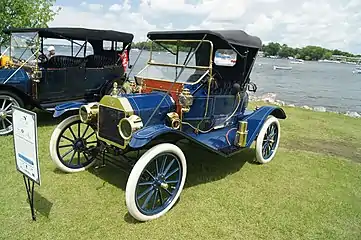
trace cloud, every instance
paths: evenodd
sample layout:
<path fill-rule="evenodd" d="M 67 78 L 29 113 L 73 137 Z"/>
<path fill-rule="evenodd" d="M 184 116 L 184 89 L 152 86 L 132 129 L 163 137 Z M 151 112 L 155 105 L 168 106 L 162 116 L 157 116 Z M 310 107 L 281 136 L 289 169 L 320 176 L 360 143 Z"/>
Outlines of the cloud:
<path fill-rule="evenodd" d="M 103 15 L 98 13 L 99 9 L 92 9 L 88 8 L 87 10 L 77 7 L 59 6 L 63 9 L 60 12 L 48 26 L 55 27 L 81 27 L 95 29 L 103 29 L 121 31 L 133 33 L 136 41 L 145 40 L 147 32 L 157 28 L 156 26 L 151 24 L 144 19 L 142 15 L 136 12 L 130 12 L 128 6 L 123 4 L 123 7 L 116 12 L 107 10 Z"/>
<path fill-rule="evenodd" d="M 298 47 L 309 45 L 317 45 L 329 48 L 336 48 L 348 51 L 361 52 L 361 45 L 358 38 L 361 34 L 361 11 L 361 0 L 321 0 L 317 1 L 309 0 L 300 1 L 288 0 L 170 0 L 140 0 L 136 6 L 135 1 L 117 0 L 119 2 L 107 5 L 105 0 L 100 4 L 91 4 L 84 2 L 76 6 L 64 6 L 60 13 L 50 25 L 65 26 L 65 25 L 120 30 L 135 33 L 135 42 L 145 38 L 147 32 L 152 30 L 189 29 L 241 29 L 246 31 L 250 34 L 259 36 L 263 42 L 275 41 Z"/>
<path fill-rule="evenodd" d="M 109 11 L 119 12 L 122 11 L 129 11 L 131 8 L 131 4 L 130 6 L 129 0 L 126 0 L 122 3 L 124 4 L 114 4 L 110 6 Z"/>

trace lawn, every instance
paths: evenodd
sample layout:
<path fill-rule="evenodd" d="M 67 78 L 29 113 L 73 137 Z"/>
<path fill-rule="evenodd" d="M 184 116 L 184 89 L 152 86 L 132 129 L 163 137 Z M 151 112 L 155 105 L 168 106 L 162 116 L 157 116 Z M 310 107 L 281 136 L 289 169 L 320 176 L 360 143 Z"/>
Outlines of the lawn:
<path fill-rule="evenodd" d="M 253 164 L 254 149 L 247 150 L 228 159 L 223 158 L 196 147 L 180 144 L 186 155 L 188 164 L 188 172 L 186 185 L 176 206 L 164 216 L 151 222 L 139 223 L 135 221 L 128 215 L 125 203 L 126 174 L 112 166 L 75 174 L 64 174 L 56 169 L 49 156 L 49 141 L 54 126 L 49 116 L 39 115 L 39 144 L 42 185 L 35 187 L 35 206 L 37 210 L 37 222 L 32 222 L 23 182 L 22 175 L 16 171 L 11 136 L 1 137 L 0 164 L 0 239 L 163 239 L 350 239 L 361 239 L 361 120 L 331 113 L 321 113 L 295 108 L 285 107 L 288 118 L 281 122 L 281 142 L 279 150 L 274 160 L 266 165 Z"/>

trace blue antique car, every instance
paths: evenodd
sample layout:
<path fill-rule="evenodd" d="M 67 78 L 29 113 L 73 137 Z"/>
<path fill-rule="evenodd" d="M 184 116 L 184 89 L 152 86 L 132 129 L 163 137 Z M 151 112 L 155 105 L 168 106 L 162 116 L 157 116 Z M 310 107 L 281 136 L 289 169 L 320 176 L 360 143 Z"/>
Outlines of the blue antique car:
<path fill-rule="evenodd" d="M 67 106 L 72 109 L 79 107 L 79 114 L 67 118 L 60 123 L 53 132 L 50 144 L 50 153 L 53 161 L 60 170 L 71 173 L 85 170 L 94 164 L 106 152 L 114 154 L 120 162 L 129 163 L 131 171 L 126 186 L 126 203 L 129 213 L 138 221 L 148 221 L 164 215 L 177 201 L 185 183 L 187 171 L 187 162 L 182 150 L 176 144 L 178 140 L 186 139 L 226 158 L 250 147 L 255 140 L 255 159 L 262 164 L 270 162 L 275 156 L 280 140 L 280 124 L 278 119 L 285 119 L 286 115 L 282 108 L 275 106 L 263 106 L 254 110 L 248 110 L 248 91 L 256 91 L 256 85 L 250 81 L 249 77 L 258 52 L 262 45 L 261 40 L 257 37 L 251 36 L 240 30 L 193 30 L 191 31 L 169 31 L 149 32 L 148 37 L 152 42 L 152 48 L 165 50 L 158 52 L 150 51 L 150 57 L 144 68 L 131 79 L 127 79 L 123 86 L 125 93 L 120 94 L 115 84 L 112 94 L 103 96 L 100 101 L 86 104 L 76 103 L 68 105 L 58 106 L 55 115 L 59 116 L 67 111 Z M 135 159 L 130 158 L 131 153 L 146 150 L 141 156 Z"/>
<path fill-rule="evenodd" d="M 19 106 L 30 110 L 36 108 L 48 111 L 53 111 L 55 106 L 65 102 L 77 100 L 88 101 L 97 101 L 111 89 L 114 81 L 119 81 L 124 75 L 123 59 L 128 57 L 123 54 L 128 55 L 133 39 L 133 34 L 113 31 L 78 28 L 28 28 L 24 29 L 7 29 L 3 31 L 10 37 L 10 47 L 2 53 L 0 71 L 0 135 L 12 133 L 12 116 L 11 105 Z M 52 43 L 56 44 L 56 53 L 54 45 L 45 46 Z M 120 56 L 124 57 L 120 61 Z"/>

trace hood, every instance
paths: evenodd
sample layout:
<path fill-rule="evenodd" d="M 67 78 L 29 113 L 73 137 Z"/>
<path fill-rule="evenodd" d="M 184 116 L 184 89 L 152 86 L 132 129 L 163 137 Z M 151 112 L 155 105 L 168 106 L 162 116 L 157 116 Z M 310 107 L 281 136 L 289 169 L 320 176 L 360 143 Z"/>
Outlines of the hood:
<path fill-rule="evenodd" d="M 171 96 L 165 93 L 161 92 L 151 92 L 153 93 L 148 93 L 126 94 L 118 96 L 112 96 L 108 95 L 103 97 L 100 103 L 102 105 L 109 105 L 111 101 L 116 99 L 119 104 L 117 104 L 116 108 L 121 108 L 128 113 L 136 115 L 140 117 L 144 125 L 148 122 L 148 124 L 146 125 L 163 123 L 165 121 L 167 113 L 175 111 L 176 107 L 175 103 Z M 153 116 L 149 122 L 148 121 L 153 114 Z M 154 114 L 152 113 L 156 110 Z"/>

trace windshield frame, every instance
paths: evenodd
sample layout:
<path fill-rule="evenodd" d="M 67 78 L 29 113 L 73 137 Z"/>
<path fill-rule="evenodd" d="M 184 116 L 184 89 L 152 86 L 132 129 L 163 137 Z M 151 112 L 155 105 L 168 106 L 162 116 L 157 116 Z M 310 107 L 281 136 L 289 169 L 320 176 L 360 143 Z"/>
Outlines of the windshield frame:
<path fill-rule="evenodd" d="M 11 32 L 10 35 L 10 39 L 9 56 L 11 60 L 12 61 L 17 59 L 26 64 L 28 63 L 31 57 L 28 59 L 21 59 L 23 56 L 27 51 L 31 51 L 31 52 L 32 56 L 36 60 L 34 68 L 38 66 L 37 60 L 38 60 L 39 53 L 41 50 L 41 46 L 39 32 L 35 31 L 32 32 Z M 29 35 L 31 39 L 34 43 L 34 45 L 31 45 L 25 42 L 25 46 L 20 45 L 18 41 L 15 40 L 20 39 L 25 39 L 24 36 L 27 36 L 25 35 Z M 19 58 L 15 58 L 15 47 L 25 48 Z M 30 48 L 34 46 L 36 48 Z M 35 53 L 35 55 L 32 51 L 32 49 Z M 13 54 L 13 50 L 14 48 L 14 52 Z"/>
<path fill-rule="evenodd" d="M 178 68 L 183 68 L 199 70 L 205 70 L 205 72 L 197 81 L 193 82 L 181 82 L 181 84 L 186 84 L 193 85 L 198 84 L 207 74 L 212 77 L 213 51 L 213 42 L 206 40 L 183 40 L 175 39 L 177 40 L 170 39 L 172 40 L 166 39 L 159 39 L 157 40 L 152 40 L 151 45 L 149 58 L 145 67 L 140 70 L 135 76 L 136 78 L 143 79 L 149 79 L 158 81 L 169 82 L 178 82 L 179 76 L 181 75 L 177 75 L 175 79 L 171 80 L 162 79 L 151 77 L 145 77 L 141 76 L 142 72 L 146 70 L 150 66 L 160 66 Z M 195 51 L 189 51 L 185 60 L 184 64 L 178 64 L 179 59 L 178 57 L 179 51 L 178 44 L 183 42 L 188 43 L 210 43 L 209 60 L 209 66 L 199 66 L 189 65 L 185 66 L 185 63 L 189 60 L 189 56 L 193 54 L 192 58 L 195 57 Z M 175 56 L 177 64 L 155 62 L 152 57 L 153 55 L 153 44 L 157 44 L 161 46 L 168 52 Z M 176 43 L 177 49 L 175 53 L 170 50 L 166 47 L 161 44 L 166 42 Z M 189 48 L 191 50 L 194 48 Z M 177 81 L 174 80 L 177 79 Z"/>

